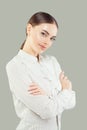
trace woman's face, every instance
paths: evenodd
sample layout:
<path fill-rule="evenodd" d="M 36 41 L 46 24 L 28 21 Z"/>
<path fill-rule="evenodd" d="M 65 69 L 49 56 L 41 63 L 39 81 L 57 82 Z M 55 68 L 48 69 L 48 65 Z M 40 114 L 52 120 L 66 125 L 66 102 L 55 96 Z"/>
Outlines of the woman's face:
<path fill-rule="evenodd" d="M 44 23 L 33 27 L 32 26 L 30 23 L 27 27 L 27 38 L 29 45 L 29 46 L 35 53 L 39 54 L 43 52 L 49 48 L 52 44 L 56 37 L 57 33 L 57 28 L 55 24 L 52 24 Z"/>

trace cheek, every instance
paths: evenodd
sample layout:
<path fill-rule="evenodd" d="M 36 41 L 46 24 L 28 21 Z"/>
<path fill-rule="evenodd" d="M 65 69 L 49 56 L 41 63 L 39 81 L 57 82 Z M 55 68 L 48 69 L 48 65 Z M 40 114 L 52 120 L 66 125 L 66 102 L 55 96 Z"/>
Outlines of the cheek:
<path fill-rule="evenodd" d="M 39 35 L 35 35 L 37 36 L 34 36 L 34 42 L 35 44 L 39 44 L 43 42 L 40 36 Z"/>
<path fill-rule="evenodd" d="M 32 46 L 35 51 L 37 51 L 38 48 L 39 50 L 38 44 L 40 44 L 40 42 L 41 42 L 39 37 L 37 35 L 33 35 L 32 42 Z"/>
<path fill-rule="evenodd" d="M 47 46 L 49 47 L 47 48 L 49 48 L 53 45 L 51 44 Z"/>
<path fill-rule="evenodd" d="M 48 45 L 48 48 L 52 46 L 53 42 L 51 40 Z"/>

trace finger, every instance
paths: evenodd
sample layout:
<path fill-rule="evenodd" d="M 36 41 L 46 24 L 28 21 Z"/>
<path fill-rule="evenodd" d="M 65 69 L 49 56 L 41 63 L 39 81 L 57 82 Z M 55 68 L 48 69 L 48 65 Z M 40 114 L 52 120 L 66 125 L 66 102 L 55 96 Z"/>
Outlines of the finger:
<path fill-rule="evenodd" d="M 59 76 L 59 77 L 61 81 L 64 77 L 64 72 L 61 72 Z"/>
<path fill-rule="evenodd" d="M 37 90 L 33 90 L 33 91 L 28 92 L 31 94 L 41 93 L 41 92 Z"/>
<path fill-rule="evenodd" d="M 36 93 L 32 93 L 32 95 L 42 95 L 42 93 L 38 92 Z"/>
<path fill-rule="evenodd" d="M 35 90 L 39 88 L 36 86 L 30 86 L 28 90 L 29 91 Z"/>
<path fill-rule="evenodd" d="M 66 76 L 63 78 L 66 80 L 68 80 L 68 77 Z"/>
<path fill-rule="evenodd" d="M 28 90 L 29 91 L 36 90 L 41 91 L 41 88 L 37 86 L 30 86 Z"/>
<path fill-rule="evenodd" d="M 62 71 L 59 76 L 61 79 L 61 77 L 63 73 Z"/>

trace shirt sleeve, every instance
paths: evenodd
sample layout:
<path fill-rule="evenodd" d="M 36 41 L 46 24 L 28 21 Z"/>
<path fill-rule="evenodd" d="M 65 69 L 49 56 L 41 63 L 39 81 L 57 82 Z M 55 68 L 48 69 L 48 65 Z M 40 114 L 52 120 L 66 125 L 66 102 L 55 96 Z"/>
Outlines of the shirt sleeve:
<path fill-rule="evenodd" d="M 10 88 L 13 94 L 15 94 L 16 97 L 28 108 L 32 111 L 39 115 L 42 119 L 44 119 L 51 118 L 55 116 L 59 113 L 61 112 L 64 107 L 64 97 L 65 99 L 64 93 L 66 96 L 65 91 L 63 94 L 63 91 L 61 96 L 61 93 L 56 98 L 54 97 L 43 95 L 37 95 L 37 96 L 29 94 L 28 90 L 29 86 L 30 82 L 31 84 L 31 79 L 28 74 L 28 77 L 22 67 L 19 68 L 16 64 L 12 62 L 12 63 L 9 64 L 9 63 L 6 65 L 6 69 L 9 82 Z"/>
<path fill-rule="evenodd" d="M 73 108 L 76 104 L 76 95 L 75 91 L 68 89 L 70 90 L 66 89 L 65 89 L 61 91 L 57 94 L 57 96 L 58 94 L 57 99 L 61 99 L 57 101 L 61 103 L 58 104 L 61 104 L 60 107 L 61 105 L 60 112 L 63 112 L 63 110 L 68 109 L 69 109 Z M 55 72 L 58 78 L 59 81 L 59 75 L 61 71 L 61 69 L 60 65 L 57 60 L 54 56 L 52 56 L 52 60 L 54 65 Z"/>

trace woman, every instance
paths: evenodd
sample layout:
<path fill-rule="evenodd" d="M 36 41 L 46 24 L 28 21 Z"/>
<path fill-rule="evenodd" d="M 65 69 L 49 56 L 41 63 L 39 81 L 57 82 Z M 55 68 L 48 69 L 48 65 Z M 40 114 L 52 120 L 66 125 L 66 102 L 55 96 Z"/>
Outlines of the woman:
<path fill-rule="evenodd" d="M 26 31 L 26 39 L 22 45 L 17 55 L 10 60 L 6 66 L 6 69 L 8 77 L 11 92 L 12 92 L 13 99 L 16 112 L 17 115 L 21 120 L 16 130 L 60 130 L 61 126 L 61 115 L 64 110 L 67 109 L 73 108 L 75 105 L 75 93 L 72 89 L 72 85 L 69 79 L 65 75 L 63 71 L 62 72 L 58 62 L 54 56 L 46 55 L 42 55 L 43 52 L 52 46 L 54 40 L 55 40 L 57 33 L 58 29 L 58 25 L 56 21 L 50 14 L 43 12 L 36 12 L 30 19 L 27 24 Z"/>

